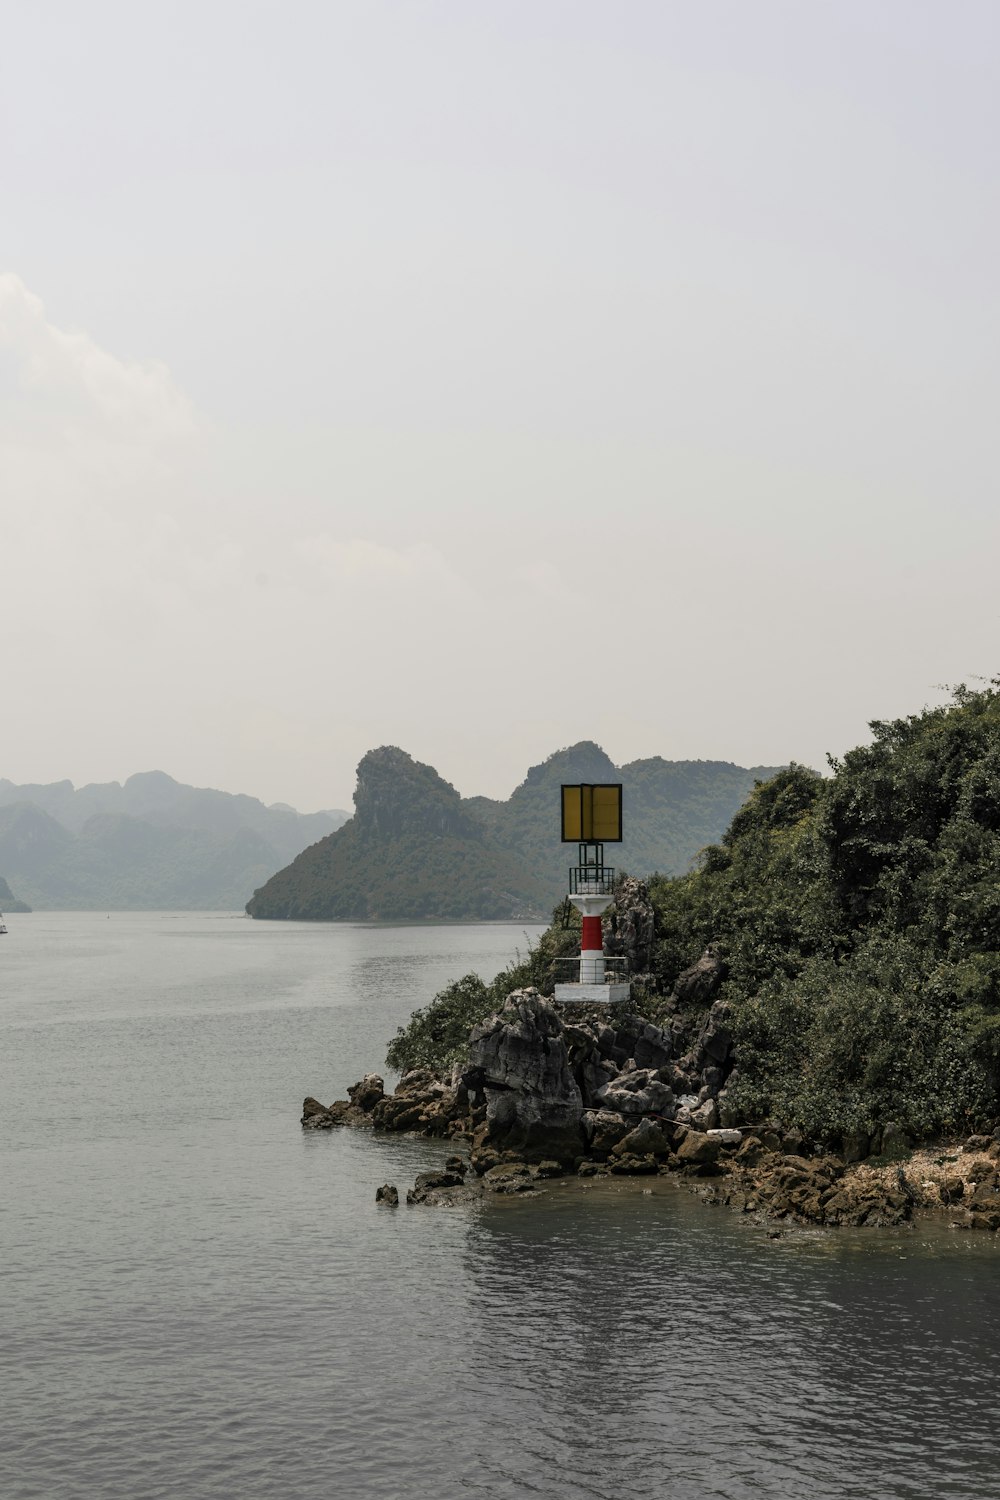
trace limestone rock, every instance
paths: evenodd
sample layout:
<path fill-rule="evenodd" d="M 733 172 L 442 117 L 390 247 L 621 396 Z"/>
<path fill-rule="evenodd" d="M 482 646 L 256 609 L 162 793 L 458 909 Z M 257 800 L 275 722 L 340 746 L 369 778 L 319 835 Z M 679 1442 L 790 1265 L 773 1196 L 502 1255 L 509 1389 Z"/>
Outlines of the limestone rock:
<path fill-rule="evenodd" d="M 554 1006 L 532 988 L 512 992 L 501 1011 L 473 1030 L 469 1040 L 466 1069 L 481 1069 L 486 1102 L 487 1141 L 496 1149 L 516 1150 L 525 1157 L 570 1160 L 579 1155 L 583 1144 L 581 1090 L 571 1070 L 561 1019 Z"/>
<path fill-rule="evenodd" d="M 710 944 L 697 961 L 676 979 L 673 992 L 675 999 L 687 1009 L 705 1004 L 713 998 L 725 976 L 725 966 L 718 949 L 714 944 Z"/>
<path fill-rule="evenodd" d="M 691 1124 L 697 1130 L 706 1132 L 716 1129 L 719 1123 L 719 1110 L 714 1098 L 708 1098 L 691 1112 Z"/>
<path fill-rule="evenodd" d="M 386 1183 L 377 1189 L 376 1196 L 376 1203 L 383 1203 L 389 1206 L 397 1206 L 399 1201 L 398 1189 L 392 1184 Z"/>
<path fill-rule="evenodd" d="M 671 1145 L 666 1135 L 657 1123 L 648 1118 L 643 1118 L 632 1130 L 615 1144 L 611 1153 L 614 1157 L 630 1156 L 637 1157 L 664 1157 L 670 1154 Z"/>
<path fill-rule="evenodd" d="M 602 1109 L 585 1112 L 582 1120 L 585 1136 L 591 1150 L 599 1154 L 606 1154 L 634 1128 L 634 1120 L 615 1111 Z"/>
<path fill-rule="evenodd" d="M 450 1134 L 467 1119 L 469 1107 L 467 1095 L 461 1089 L 443 1081 L 428 1068 L 412 1069 L 403 1075 L 392 1095 L 378 1095 L 377 1088 L 383 1082 L 375 1075 L 370 1075 L 355 1087 L 362 1092 L 362 1096 L 375 1101 L 371 1106 L 371 1121 L 376 1129 L 395 1132 L 418 1131 L 427 1135 L 441 1136 Z"/>
<path fill-rule="evenodd" d="M 598 1045 L 601 1056 L 622 1066 L 631 1058 L 637 1067 L 657 1070 L 666 1067 L 671 1061 L 674 1051 L 674 1040 L 671 1032 L 658 1027 L 641 1016 L 631 1013 L 627 1013 L 619 1019 L 614 1027 L 608 1026 L 602 1028 L 598 1037 Z"/>
<path fill-rule="evenodd" d="M 849 1164 L 866 1159 L 870 1151 L 870 1138 L 866 1133 L 859 1131 L 848 1131 L 842 1135 L 840 1150 L 844 1161 Z"/>
<path fill-rule="evenodd" d="M 672 1089 L 660 1080 L 655 1070 L 636 1068 L 627 1072 L 623 1072 L 598 1091 L 597 1098 L 603 1108 L 626 1114 L 641 1114 L 652 1113 L 672 1115 L 675 1103 Z"/>
<path fill-rule="evenodd" d="M 349 1099 L 354 1107 L 366 1113 L 370 1113 L 374 1107 L 384 1096 L 384 1083 L 382 1077 L 376 1074 L 367 1074 L 359 1082 L 348 1088 Z"/>
<path fill-rule="evenodd" d="M 647 883 L 634 877 L 625 876 L 616 888 L 615 901 L 607 920 L 606 947 L 609 954 L 626 956 L 632 974 L 646 974 L 652 967 L 655 917 Z"/>
<path fill-rule="evenodd" d="M 714 1163 L 718 1158 L 723 1144 L 718 1138 L 696 1130 L 689 1130 L 677 1148 L 677 1157 L 685 1165 L 702 1165 Z"/>
<path fill-rule="evenodd" d="M 985 1135 L 977 1134 L 969 1137 L 965 1142 L 962 1148 L 963 1152 L 968 1153 L 975 1153 L 985 1151 L 989 1148 L 992 1143 L 993 1138 Z"/>
<path fill-rule="evenodd" d="M 655 1157 L 651 1155 L 640 1156 L 633 1154 L 625 1154 L 613 1158 L 609 1163 L 609 1170 L 616 1175 L 648 1175 L 655 1174 L 658 1170 L 658 1163 Z"/>
<path fill-rule="evenodd" d="M 462 1174 L 445 1171 L 420 1173 L 415 1180 L 414 1188 L 408 1191 L 406 1200 L 408 1205 L 423 1204 L 439 1205 L 443 1203 L 461 1201 L 473 1195 L 467 1191 L 462 1194 L 456 1194 L 453 1190 L 465 1188 L 464 1178 Z"/>
<path fill-rule="evenodd" d="M 487 1171 L 483 1179 L 484 1184 L 494 1193 L 513 1194 L 528 1191 L 533 1187 L 533 1179 L 529 1168 L 524 1162 L 500 1163 Z"/>
<path fill-rule="evenodd" d="M 329 1130 L 341 1125 L 366 1125 L 370 1123 L 364 1112 L 357 1109 L 347 1100 L 339 1100 L 327 1107 L 318 1104 L 316 1100 L 309 1098 L 304 1101 L 303 1111 L 301 1122 L 303 1129 L 316 1130 Z"/>

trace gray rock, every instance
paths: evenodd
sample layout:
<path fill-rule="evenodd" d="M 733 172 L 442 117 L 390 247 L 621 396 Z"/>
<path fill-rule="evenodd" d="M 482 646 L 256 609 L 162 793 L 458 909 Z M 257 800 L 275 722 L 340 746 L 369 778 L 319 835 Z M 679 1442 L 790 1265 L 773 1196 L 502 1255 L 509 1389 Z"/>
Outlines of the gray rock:
<path fill-rule="evenodd" d="M 612 1156 L 619 1157 L 626 1155 L 638 1158 L 651 1156 L 662 1157 L 670 1155 L 670 1143 L 662 1129 L 652 1119 L 644 1118 L 612 1148 Z"/>
<path fill-rule="evenodd" d="M 370 1125 L 368 1117 L 348 1100 L 339 1100 L 327 1107 L 307 1108 L 316 1105 L 317 1101 L 307 1099 L 301 1121 L 302 1127 L 309 1130 L 329 1130 L 341 1125 Z"/>
<path fill-rule="evenodd" d="M 644 973 L 652 967 L 655 917 L 646 882 L 626 875 L 619 884 L 615 896 L 615 902 L 607 918 L 606 948 L 609 954 L 626 956 L 632 973 Z"/>
<path fill-rule="evenodd" d="M 514 1163 L 502 1163 L 492 1168 L 484 1174 L 483 1182 L 493 1192 L 505 1194 L 513 1194 L 532 1190 L 534 1180 L 528 1166 L 522 1162 Z"/>
<path fill-rule="evenodd" d="M 680 1004 L 689 1007 L 705 1004 L 714 996 L 725 975 L 725 967 L 717 947 L 712 943 L 704 951 L 696 963 L 679 975 L 674 985 L 673 994 Z"/>
<path fill-rule="evenodd" d="M 500 1012 L 472 1031 L 468 1046 L 466 1069 L 481 1069 L 486 1100 L 487 1142 L 497 1149 L 512 1150 L 531 1158 L 576 1159 L 583 1145 L 581 1090 L 571 1070 L 561 1020 L 554 1006 L 533 989 L 513 991 Z"/>
<path fill-rule="evenodd" d="M 992 1137 L 980 1134 L 976 1134 L 969 1137 L 963 1145 L 962 1150 L 967 1153 L 981 1152 L 987 1150 L 991 1143 Z"/>
<path fill-rule="evenodd" d="M 714 1098 L 708 1098 L 695 1109 L 690 1112 L 691 1122 L 695 1129 L 706 1132 L 716 1129 L 719 1124 L 719 1110 Z"/>
<path fill-rule="evenodd" d="M 359 1082 L 348 1088 L 348 1094 L 351 1102 L 354 1107 L 368 1114 L 384 1096 L 384 1083 L 382 1077 L 376 1074 L 367 1074 Z"/>
<path fill-rule="evenodd" d="M 588 1108 L 598 1104 L 598 1094 L 618 1073 L 619 1069 L 612 1060 L 600 1058 L 596 1060 L 588 1060 L 578 1067 L 576 1071 L 584 1103 Z"/>
<path fill-rule="evenodd" d="M 845 1162 L 849 1164 L 864 1160 L 869 1155 L 870 1141 L 868 1134 L 858 1131 L 848 1131 L 843 1134 L 841 1142 L 841 1154 Z"/>
<path fill-rule="evenodd" d="M 377 1189 L 376 1196 L 376 1203 L 381 1203 L 391 1206 L 397 1206 L 399 1201 L 398 1189 L 392 1184 L 386 1183 Z"/>
<path fill-rule="evenodd" d="M 408 1191 L 406 1200 L 408 1205 L 421 1204 L 440 1204 L 455 1200 L 457 1196 L 463 1198 L 473 1196 L 467 1191 L 459 1196 L 453 1190 L 465 1188 L 464 1178 L 462 1174 L 446 1171 L 419 1173 L 414 1184 L 414 1188 Z"/>
<path fill-rule="evenodd" d="M 598 1092 L 597 1097 L 602 1107 L 624 1114 L 640 1114 L 655 1113 L 672 1116 L 675 1106 L 673 1091 L 668 1085 L 659 1080 L 654 1069 L 637 1069 L 622 1073 Z"/>
<path fill-rule="evenodd" d="M 582 1118 L 583 1128 L 590 1149 L 598 1153 L 607 1153 L 634 1128 L 634 1119 L 613 1111 L 603 1109 L 585 1112 Z"/>
<path fill-rule="evenodd" d="M 677 1147 L 677 1155 L 680 1161 L 689 1165 L 703 1165 L 714 1163 L 717 1159 L 723 1143 L 716 1136 L 711 1136 L 691 1129 Z"/>
<path fill-rule="evenodd" d="M 632 1059 L 636 1067 L 658 1069 L 666 1067 L 671 1061 L 674 1049 L 674 1042 L 672 1033 L 652 1024 L 642 1017 L 634 1014 L 626 1014 L 620 1020 L 610 1036 L 606 1035 L 600 1039 L 601 1054 L 620 1064 Z"/>

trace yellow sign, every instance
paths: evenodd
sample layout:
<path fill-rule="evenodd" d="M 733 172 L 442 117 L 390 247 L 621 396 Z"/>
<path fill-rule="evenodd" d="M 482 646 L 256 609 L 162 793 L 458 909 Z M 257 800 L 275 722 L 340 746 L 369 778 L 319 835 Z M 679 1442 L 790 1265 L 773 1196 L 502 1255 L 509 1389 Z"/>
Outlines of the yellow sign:
<path fill-rule="evenodd" d="M 563 784 L 562 789 L 562 842 L 620 842 L 622 838 L 622 784 L 591 784 L 569 785 Z"/>

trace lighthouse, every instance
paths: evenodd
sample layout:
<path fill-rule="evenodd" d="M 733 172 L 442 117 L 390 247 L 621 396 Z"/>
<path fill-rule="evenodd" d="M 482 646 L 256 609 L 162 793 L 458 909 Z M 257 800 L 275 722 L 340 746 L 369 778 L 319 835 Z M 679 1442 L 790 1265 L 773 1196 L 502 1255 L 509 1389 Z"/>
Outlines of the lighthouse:
<path fill-rule="evenodd" d="M 620 1003 L 629 999 L 630 987 L 624 972 L 624 961 L 604 957 L 601 915 L 612 904 L 615 869 L 604 864 L 604 843 L 622 841 L 622 784 L 563 784 L 561 788 L 561 842 L 577 844 L 578 864 L 570 867 L 568 900 L 581 912 L 581 958 L 565 962 L 577 967 L 577 972 L 555 986 L 554 997 L 558 1003 Z"/>

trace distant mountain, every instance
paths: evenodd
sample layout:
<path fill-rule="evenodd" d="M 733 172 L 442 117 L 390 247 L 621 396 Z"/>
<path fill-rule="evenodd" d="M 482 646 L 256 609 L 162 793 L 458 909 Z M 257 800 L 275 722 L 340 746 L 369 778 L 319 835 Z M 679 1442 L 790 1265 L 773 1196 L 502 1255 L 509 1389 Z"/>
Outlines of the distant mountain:
<path fill-rule="evenodd" d="M 0 870 L 35 907 L 87 909 L 240 909 L 253 886 L 348 819 L 345 812 L 327 812 L 304 815 L 283 804 L 267 807 L 256 798 L 187 786 L 158 771 L 134 775 L 124 783 L 91 784 L 77 789 L 68 780 L 46 785 L 16 785 L 0 778 Z"/>
<path fill-rule="evenodd" d="M 625 843 L 605 847 L 606 860 L 634 874 L 684 873 L 699 850 L 718 839 L 757 781 L 769 779 L 779 768 L 741 768 L 725 762 L 670 762 L 657 758 L 616 767 L 598 745 L 584 741 L 535 766 L 506 802 L 480 797 L 465 799 L 435 771 L 393 746 L 370 751 L 359 764 L 354 818 L 300 855 L 255 892 L 246 909 L 253 917 L 273 919 L 489 919 L 546 917 L 564 893 L 575 847 L 560 844 L 560 784 L 579 781 L 623 783 Z"/>
<path fill-rule="evenodd" d="M 26 913 L 32 909 L 24 902 L 16 897 L 3 877 L 0 877 L 0 915 L 4 912 L 13 913 Z"/>

